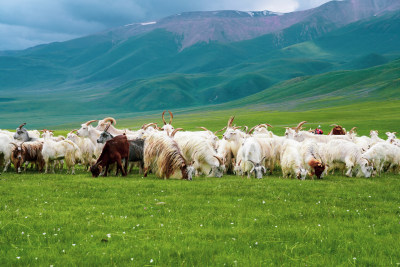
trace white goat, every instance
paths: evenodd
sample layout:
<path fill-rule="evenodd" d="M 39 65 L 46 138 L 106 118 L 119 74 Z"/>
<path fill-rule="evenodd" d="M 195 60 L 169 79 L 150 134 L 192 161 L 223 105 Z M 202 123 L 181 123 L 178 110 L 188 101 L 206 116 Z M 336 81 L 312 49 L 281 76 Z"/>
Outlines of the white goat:
<path fill-rule="evenodd" d="M 93 158 L 95 157 L 94 151 L 95 152 L 96 147 L 90 139 L 86 137 L 80 137 L 73 133 L 78 130 L 72 130 L 71 132 L 67 134 L 67 140 L 71 140 L 73 142 L 79 147 L 81 154 L 82 165 L 87 167 L 87 169 L 95 163 L 97 161 Z"/>
<path fill-rule="evenodd" d="M 208 139 L 198 135 L 184 135 L 178 136 L 178 133 L 176 133 L 174 139 L 178 144 L 186 160 L 190 162 L 194 161 L 193 165 L 198 172 L 209 176 L 218 177 L 222 177 L 225 170 L 225 166 L 222 158 L 218 156 L 211 143 Z"/>
<path fill-rule="evenodd" d="M 294 177 L 298 179 L 305 180 L 306 176 L 307 176 L 308 172 L 303 162 L 302 157 L 300 153 L 300 149 L 301 145 L 299 142 L 293 140 L 287 139 L 283 145 L 282 148 L 280 159 L 283 177 Z"/>
<path fill-rule="evenodd" d="M 397 133 L 395 132 L 386 132 L 386 134 L 388 137 L 386 141 L 390 143 L 399 147 L 400 147 L 400 141 L 396 136 Z"/>
<path fill-rule="evenodd" d="M 90 139 L 94 145 L 95 147 L 95 151 L 94 153 L 97 159 L 99 157 L 101 153 L 104 146 L 104 144 L 98 143 L 97 140 L 99 137 L 102 131 L 97 130 L 90 124 L 97 121 L 98 120 L 96 120 L 91 120 L 87 122 L 83 124 L 82 124 L 80 129 L 76 131 L 77 135 L 81 137 L 86 137 Z"/>
<path fill-rule="evenodd" d="M 372 175 L 373 167 L 369 163 L 362 155 L 362 149 L 354 143 L 348 141 L 342 140 L 333 140 L 324 145 L 320 144 L 321 150 L 321 155 L 324 159 L 324 162 L 331 168 L 334 166 L 343 165 L 347 168 L 346 176 L 352 177 L 353 172 L 358 168 L 360 172 L 358 174 L 368 178 Z"/>
<path fill-rule="evenodd" d="M 57 142 L 52 139 L 52 132 L 48 131 L 44 131 L 43 136 L 44 140 L 42 152 L 43 158 L 45 162 L 45 173 L 48 173 L 49 164 L 51 164 L 51 170 L 54 174 L 54 165 L 56 160 L 65 159 L 65 162 L 68 169 L 68 172 L 71 171 L 71 174 L 75 174 L 75 170 L 74 168 L 75 164 L 81 157 L 79 148 L 75 143 L 69 140 L 65 140 Z"/>
<path fill-rule="evenodd" d="M 11 162 L 11 152 L 13 148 L 13 145 L 10 143 L 14 140 L 13 137 L 8 134 L 6 134 L 0 133 L 0 166 L 4 165 L 3 172 L 6 172 Z"/>
<path fill-rule="evenodd" d="M 237 154 L 241 161 L 241 166 L 243 173 L 247 173 L 249 179 L 251 175 L 254 171 L 254 174 L 257 179 L 261 179 L 266 172 L 266 169 L 263 163 L 264 160 L 269 152 L 264 151 L 259 141 L 255 137 L 251 137 L 244 140 L 243 144 L 240 150 L 242 155 Z"/>
<path fill-rule="evenodd" d="M 387 142 L 379 142 L 374 145 L 366 152 L 362 156 L 372 163 L 378 172 L 379 176 L 383 170 L 386 165 L 389 171 L 391 169 L 396 170 L 397 167 L 397 174 L 400 170 L 399 166 L 400 164 L 400 148 L 394 145 Z"/>

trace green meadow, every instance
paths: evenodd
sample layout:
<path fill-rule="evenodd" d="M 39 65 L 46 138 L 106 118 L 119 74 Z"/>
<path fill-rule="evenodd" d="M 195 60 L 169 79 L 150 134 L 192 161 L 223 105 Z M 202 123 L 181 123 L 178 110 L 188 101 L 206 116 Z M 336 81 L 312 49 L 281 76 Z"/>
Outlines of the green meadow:
<path fill-rule="evenodd" d="M 280 178 L 280 170 L 260 180 L 229 176 L 221 178 L 195 177 L 193 181 L 161 180 L 154 176 L 143 178 L 136 170 L 127 177 L 108 177 L 92 178 L 90 174 L 78 167 L 77 175 L 66 175 L 65 170 L 56 174 L 38 174 L 31 170 L 21 175 L 14 174 L 13 168 L 0 176 L 0 265 L 40 266 L 75 265 L 194 266 L 244 266 L 285 265 L 318 266 L 361 265 L 387 266 L 400 264 L 400 175 L 388 174 L 372 178 L 347 178 L 338 174 L 319 180 L 300 181 Z M 331 123 L 338 123 L 349 129 L 358 125 L 360 134 L 367 135 L 371 129 L 378 129 L 382 138 L 385 131 L 398 131 L 400 106 L 398 101 L 384 101 L 293 112 L 258 110 L 256 106 L 252 108 L 218 109 L 205 111 L 198 109 L 174 111 L 173 126 L 195 131 L 197 126 L 204 126 L 212 130 L 217 130 L 225 126 L 229 116 L 236 115 L 235 124 L 252 126 L 259 123 L 272 123 L 274 133 L 282 136 L 285 126 L 292 126 L 303 120 L 310 121 L 304 126 L 314 128 L 319 125 L 327 132 Z M 117 127 L 136 129 L 144 123 L 153 122 L 161 123 L 161 113 L 155 112 L 139 116 L 121 119 L 116 115 Z M 62 126 L 55 134 L 66 134 L 71 129 L 79 127 L 82 121 Z"/>
<path fill-rule="evenodd" d="M 94 178 L 81 169 L 77 175 L 28 173 L 20 175 L 9 173 L 1 175 L 0 186 L 1 202 L 0 211 L 0 265 L 41 266 L 99 265 L 166 266 L 250 266 L 279 265 L 324 266 L 352 265 L 387 266 L 400 264 L 400 195 L 400 180 L 398 175 L 387 174 L 370 179 L 329 176 L 322 180 L 310 180 L 302 181 L 279 178 L 279 172 L 260 180 L 229 176 L 221 178 L 196 177 L 193 181 L 161 180 L 153 176 L 146 178 L 136 173 L 125 177 Z"/>

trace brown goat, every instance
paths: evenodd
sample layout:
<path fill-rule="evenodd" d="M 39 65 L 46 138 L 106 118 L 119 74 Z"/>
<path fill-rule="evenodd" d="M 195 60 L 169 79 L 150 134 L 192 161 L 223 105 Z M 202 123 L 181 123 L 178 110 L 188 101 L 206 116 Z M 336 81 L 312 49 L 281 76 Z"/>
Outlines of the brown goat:
<path fill-rule="evenodd" d="M 330 126 L 334 126 L 334 128 L 330 131 L 329 135 L 346 135 L 346 131 L 342 126 L 338 125 L 334 125 L 336 124 Z"/>
<path fill-rule="evenodd" d="M 129 154 L 129 144 L 126 135 L 119 135 L 108 141 L 106 143 L 99 158 L 98 159 L 95 165 L 90 168 L 93 177 L 98 177 L 104 167 L 105 167 L 104 176 L 107 176 L 108 170 L 110 164 L 117 163 L 117 175 L 120 169 L 123 177 L 127 175 L 127 169 Z M 125 160 L 125 167 L 122 166 L 122 160 Z"/>
<path fill-rule="evenodd" d="M 43 143 L 38 141 L 33 142 L 29 142 L 17 144 L 13 143 L 11 144 L 15 146 L 12 151 L 11 155 L 11 159 L 15 168 L 17 173 L 21 173 L 21 168 L 23 164 L 28 162 L 36 164 L 38 171 L 42 171 L 45 163 L 42 155 L 42 151 Z M 26 165 L 25 170 L 26 172 Z"/>

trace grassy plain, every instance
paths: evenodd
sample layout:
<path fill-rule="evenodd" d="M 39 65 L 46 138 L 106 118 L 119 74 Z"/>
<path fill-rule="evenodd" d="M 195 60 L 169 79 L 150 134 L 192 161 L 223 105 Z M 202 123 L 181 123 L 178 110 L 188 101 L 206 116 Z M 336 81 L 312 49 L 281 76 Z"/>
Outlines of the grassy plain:
<path fill-rule="evenodd" d="M 221 178 L 196 177 L 193 181 L 161 180 L 153 176 L 145 179 L 137 173 L 126 177 L 91 178 L 90 174 L 80 169 L 75 176 L 63 174 L 38 174 L 31 171 L 26 174 L 16 175 L 12 170 L 0 176 L 0 265 L 34 265 L 96 265 L 223 266 L 305 265 L 322 266 L 353 265 L 375 265 L 384 266 L 400 264 L 400 195 L 400 175 L 388 174 L 370 179 L 360 178 L 348 178 L 337 175 L 327 177 L 323 180 L 305 181 L 282 179 L 279 172 L 260 180 L 228 176 Z M 349 128 L 358 125 L 360 134 L 367 135 L 371 129 L 379 129 L 382 138 L 385 131 L 399 131 L 400 101 L 376 101 L 320 109 L 276 112 L 259 105 L 226 109 L 219 107 L 206 110 L 198 108 L 174 110 L 173 126 L 195 131 L 197 126 L 204 126 L 212 130 L 217 130 L 225 126 L 229 116 L 236 115 L 235 124 L 252 126 L 256 124 L 268 122 L 274 126 L 273 132 L 281 136 L 285 126 L 292 126 L 303 120 L 310 121 L 305 125 L 314 128 L 320 124 L 327 133 L 330 124 L 337 123 Z M 154 122 L 161 124 L 161 112 L 138 114 L 113 115 L 118 121 L 117 127 L 138 129 L 143 123 Z M 56 134 L 65 134 L 71 129 L 78 128 L 83 121 L 59 126 Z"/>
<path fill-rule="evenodd" d="M 387 266 L 400 264 L 400 230 L 400 179 L 398 175 L 385 175 L 371 179 L 330 176 L 323 180 L 305 181 L 282 179 L 279 173 L 261 180 L 227 176 L 220 178 L 198 177 L 191 182 L 175 180 L 161 180 L 153 176 L 145 179 L 138 174 L 123 177 L 93 178 L 81 169 L 77 175 L 51 174 L 46 175 L 33 173 L 18 175 L 11 173 L 1 175 L 0 186 L 1 203 L 0 210 L 0 266 L 25 265 L 122 265 L 145 266 L 151 265 L 172 266 L 221 266 L 306 265 L 311 266 L 364 265 Z"/>

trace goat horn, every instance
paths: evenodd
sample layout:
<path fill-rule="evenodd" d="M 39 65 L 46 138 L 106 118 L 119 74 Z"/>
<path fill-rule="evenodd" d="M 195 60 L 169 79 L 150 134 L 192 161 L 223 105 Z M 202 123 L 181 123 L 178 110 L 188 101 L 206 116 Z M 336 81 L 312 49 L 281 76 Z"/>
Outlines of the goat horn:
<path fill-rule="evenodd" d="M 235 117 L 236 116 L 231 116 L 229 120 L 228 121 L 227 128 L 231 128 L 232 126 L 233 121 Z"/>
<path fill-rule="evenodd" d="M 70 133 L 74 133 L 74 132 L 78 131 L 78 129 L 74 129 L 70 131 Z"/>
<path fill-rule="evenodd" d="M 177 132 L 181 130 L 183 130 L 183 128 L 176 128 L 178 129 L 173 129 L 175 130 L 171 133 L 171 137 L 175 137 L 174 136 L 176 133 Z"/>
<path fill-rule="evenodd" d="M 248 126 L 244 126 L 244 132 L 247 133 L 248 133 Z"/>
<path fill-rule="evenodd" d="M 116 125 L 116 120 L 115 119 L 111 117 L 106 117 L 108 118 L 104 118 L 103 121 L 106 122 L 110 122 L 112 124 Z"/>
<path fill-rule="evenodd" d="M 214 157 L 218 160 L 220 165 L 223 165 L 223 161 L 220 157 L 213 155 L 213 157 Z"/>
<path fill-rule="evenodd" d="M 141 128 L 145 130 L 149 127 L 152 126 L 158 127 L 157 126 L 157 124 L 155 123 L 150 123 L 145 125 Z"/>
<path fill-rule="evenodd" d="M 88 127 L 91 123 L 99 121 L 97 120 L 91 120 L 89 121 L 88 121 L 85 123 Z"/>
<path fill-rule="evenodd" d="M 165 120 L 164 115 L 166 111 L 163 111 L 162 115 L 162 119 L 165 126 L 167 124 Z"/>
<path fill-rule="evenodd" d="M 257 126 L 252 127 L 248 133 L 248 134 L 252 134 L 252 133 L 255 129 L 256 128 L 260 125 L 255 125 Z"/>
<path fill-rule="evenodd" d="M 241 126 L 234 126 L 233 129 L 235 130 L 243 127 Z"/>
<path fill-rule="evenodd" d="M 357 127 L 353 127 L 349 132 L 349 133 L 353 133 Z"/>
<path fill-rule="evenodd" d="M 307 123 L 307 121 L 303 121 L 299 123 L 295 129 L 297 133 L 299 131 L 301 126 L 306 123 Z"/>
<path fill-rule="evenodd" d="M 213 133 L 216 135 L 219 131 L 220 132 L 226 129 L 227 127 L 226 125 L 225 127 L 220 130 L 219 130 Z"/>
<path fill-rule="evenodd" d="M 106 127 L 104 131 L 105 132 L 107 132 L 111 125 L 111 124 L 112 123 L 108 122 Z"/>
<path fill-rule="evenodd" d="M 207 128 L 203 127 L 196 127 L 202 129 L 203 129 L 203 130 L 208 132 L 209 130 Z"/>
<path fill-rule="evenodd" d="M 169 124 L 171 125 L 173 119 L 173 115 L 171 111 L 168 110 L 168 111 L 170 115 L 170 120 Z"/>
<path fill-rule="evenodd" d="M 17 149 L 18 145 L 12 142 L 10 144 L 14 145 Z"/>
<path fill-rule="evenodd" d="M 254 167 L 256 164 L 251 160 L 246 160 L 252 163 Z"/>
<path fill-rule="evenodd" d="M 263 123 L 265 124 L 261 124 L 258 126 L 268 128 L 269 127 L 273 128 L 274 127 L 267 123 Z"/>
<path fill-rule="evenodd" d="M 101 159 L 100 161 L 96 162 L 94 166 L 95 167 L 97 167 L 102 161 Z"/>
<path fill-rule="evenodd" d="M 26 123 L 22 123 L 18 128 L 21 129 L 24 125 L 25 127 Z"/>

